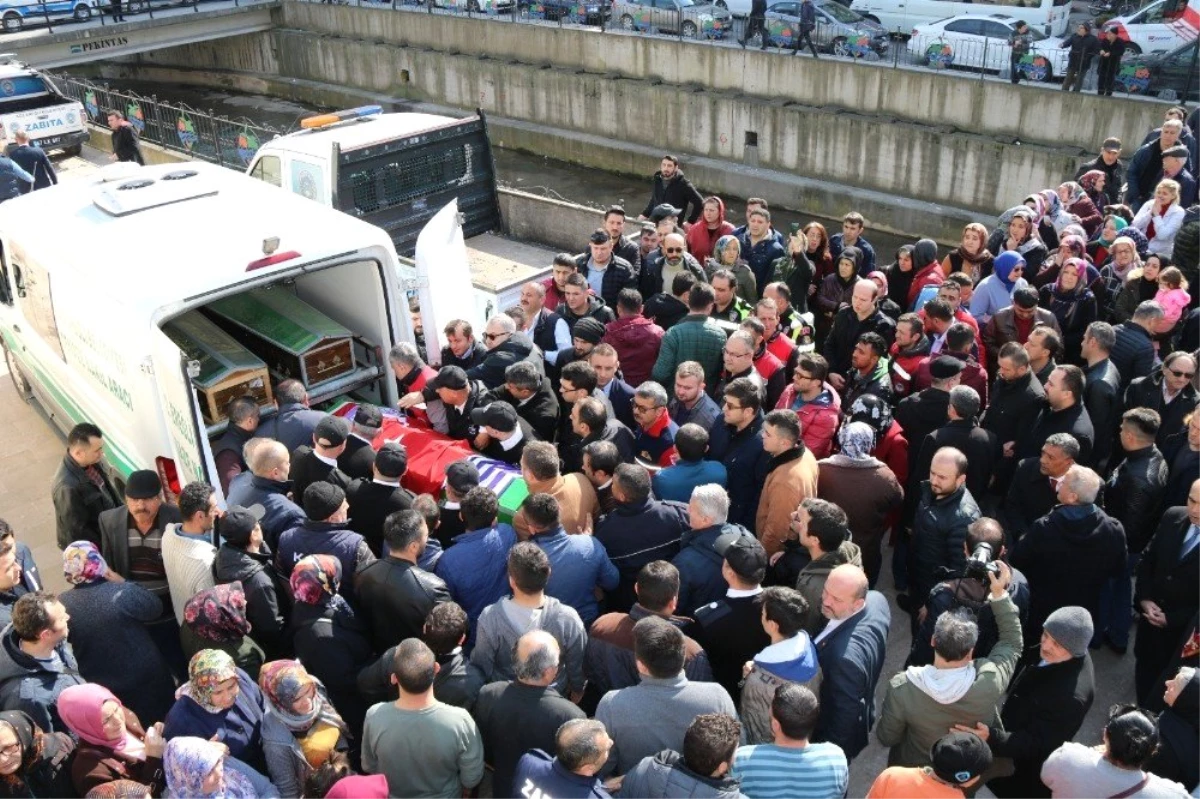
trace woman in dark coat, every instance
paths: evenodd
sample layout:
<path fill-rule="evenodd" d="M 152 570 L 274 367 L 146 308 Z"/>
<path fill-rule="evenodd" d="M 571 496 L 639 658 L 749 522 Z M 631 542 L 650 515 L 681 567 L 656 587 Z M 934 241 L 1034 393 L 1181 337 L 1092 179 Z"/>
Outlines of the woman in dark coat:
<path fill-rule="evenodd" d="M 1160 745 L 1145 769 L 1164 778 L 1179 782 L 1190 791 L 1194 791 L 1200 781 L 1200 769 L 1198 765 L 1197 752 L 1200 747 L 1200 673 L 1195 668 L 1183 667 L 1167 684 L 1163 699 L 1168 707 L 1159 717 Z"/>
<path fill-rule="evenodd" d="M 1034 212 L 1022 204 L 1010 209 L 1000 216 L 998 227 L 993 233 L 988 242 L 988 250 L 997 256 L 1003 251 L 1017 251 L 1026 262 L 1025 273 L 1027 281 L 1039 271 L 1048 254 L 1048 247 L 1035 233 Z"/>
<path fill-rule="evenodd" d="M 0 711 L 0 797 L 56 797 L 71 796 L 72 790 L 67 764 L 75 748 L 74 741 L 65 733 L 43 733 L 26 713 L 19 711 Z"/>
<path fill-rule="evenodd" d="M 139 718 L 151 723 L 162 720 L 173 705 L 175 686 L 169 667 L 144 626 L 159 618 L 162 612 L 161 600 L 142 586 L 126 581 L 110 569 L 94 543 L 85 540 L 73 542 L 63 552 L 63 575 L 72 588 L 58 596 L 72 620 L 68 636 L 76 657 L 81 675 L 86 679 L 106 686 Z"/>
<path fill-rule="evenodd" d="M 1086 284 L 1087 264 L 1080 258 L 1071 258 L 1063 265 L 1054 286 L 1043 286 L 1040 292 L 1040 305 L 1053 313 L 1062 331 L 1063 354 L 1059 361 L 1079 365 L 1081 361 L 1080 351 L 1086 327 L 1097 319 L 1098 310 L 1095 296 Z"/>
<path fill-rule="evenodd" d="M 1158 255 L 1149 255 L 1139 267 L 1130 271 L 1122 287 L 1115 297 L 1111 307 L 1112 323 L 1117 324 L 1129 321 L 1140 302 L 1154 299 L 1158 289 L 1158 281 L 1161 270 L 1170 262 Z"/>
<path fill-rule="evenodd" d="M 861 261 L 861 251 L 855 247 L 846 247 L 839 256 L 834 271 L 821 281 L 816 300 L 818 313 L 816 323 L 818 340 L 823 340 L 832 326 L 833 318 L 840 309 L 850 304 L 854 287 L 858 280 L 858 268 Z"/>
<path fill-rule="evenodd" d="M 80 741 L 71 764 L 71 779 L 78 796 L 84 796 L 95 787 L 117 780 L 133 780 L 149 787 L 152 794 L 159 795 L 165 786 L 162 762 L 164 743 L 161 723 L 146 730 L 133 712 L 123 707 L 115 695 L 99 684 L 87 683 L 69 687 L 62 692 L 56 701 L 60 716 L 68 728 Z"/>
<path fill-rule="evenodd" d="M 330 699 L 346 722 L 351 733 L 356 736 L 361 730 L 367 707 L 357 689 L 357 673 L 370 661 L 372 652 L 368 629 L 338 592 L 342 577 L 341 564 L 336 558 L 326 555 L 310 555 L 297 562 L 290 579 L 295 603 L 290 627 L 293 649 L 297 659 L 304 663 L 309 673 L 325 685 Z"/>
<path fill-rule="evenodd" d="M 829 245 L 829 237 L 825 228 L 821 223 L 813 221 L 804 226 L 803 230 L 806 246 L 806 254 L 813 267 L 812 289 L 809 293 L 810 297 L 815 294 L 822 280 L 833 271 L 833 263 Z"/>

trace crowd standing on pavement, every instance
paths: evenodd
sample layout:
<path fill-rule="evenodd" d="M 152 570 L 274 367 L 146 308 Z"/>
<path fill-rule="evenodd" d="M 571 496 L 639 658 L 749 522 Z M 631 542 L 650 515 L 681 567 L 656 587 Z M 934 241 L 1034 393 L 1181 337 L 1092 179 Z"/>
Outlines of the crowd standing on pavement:
<path fill-rule="evenodd" d="M 20 532 L 0 523 L 0 796 L 338 797 L 491 795 L 501 797 L 839 797 L 847 792 L 850 765 L 874 737 L 890 754 L 868 797 L 1030 796 L 1186 796 L 1196 789 L 1200 570 L 1200 414 L 1196 414 L 1200 209 L 1196 204 L 1196 132 L 1175 108 L 1125 162 L 1116 139 L 1062 185 L 1034 191 L 991 224 L 970 223 L 949 254 L 926 237 L 889 255 L 871 246 L 865 218 L 851 211 L 833 235 L 817 222 L 779 233 L 765 200 L 748 200 L 743 227 L 734 227 L 720 198 L 703 196 L 667 155 L 638 221 L 610 207 L 580 253 L 555 257 L 551 279 L 523 287 L 519 306 L 490 319 L 479 333 L 464 319 L 448 323 L 440 363 L 427 365 L 411 342 L 397 343 L 388 358 L 403 395 L 398 407 L 522 477 L 530 494 L 512 515 L 471 459 L 448 464 L 440 497 L 404 488 L 411 453 L 395 442 L 374 448 L 384 411 L 359 403 L 352 422 L 311 408 L 302 383 L 276 386 L 277 413 L 264 419 L 253 399 L 230 402 L 228 430 L 212 446 L 219 486 L 193 482 L 168 498 L 154 469 L 117 477 L 104 458 L 104 431 L 87 422 L 73 428 L 51 492 L 67 592 L 48 593 Z M 1102 740 L 1075 740 L 1097 692 L 1090 652 L 1102 646 L 1134 660 L 1136 693 L 1111 711 Z M 892 581 L 913 636 L 902 671 L 883 674 L 893 616 L 878 583 L 890 553 Z"/>

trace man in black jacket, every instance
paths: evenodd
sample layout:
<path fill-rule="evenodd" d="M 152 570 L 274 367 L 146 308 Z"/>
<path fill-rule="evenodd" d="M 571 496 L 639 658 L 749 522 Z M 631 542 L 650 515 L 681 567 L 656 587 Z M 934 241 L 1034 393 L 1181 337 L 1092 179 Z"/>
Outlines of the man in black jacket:
<path fill-rule="evenodd" d="M 537 439 L 531 427 L 525 420 L 521 419 L 511 404 L 501 401 L 497 401 L 474 409 L 471 415 L 472 422 L 479 426 L 480 432 L 473 443 L 483 456 L 514 466 L 519 466 L 521 457 L 526 445 Z"/>
<path fill-rule="evenodd" d="M 1002 460 L 997 466 L 993 491 L 1003 497 L 1017 463 L 1016 446 L 1024 428 L 1039 410 L 1045 395 L 1044 387 L 1030 369 L 1028 355 L 1018 342 L 1008 342 L 1002 346 L 997 356 L 997 375 L 990 392 L 990 402 L 981 420 L 981 426 L 995 434 L 1002 450 Z"/>
<path fill-rule="evenodd" d="M 47 155 L 40 147 L 30 144 L 28 134 L 23 127 L 17 126 L 13 131 L 15 144 L 7 154 L 9 158 L 33 177 L 34 181 L 27 191 L 31 191 L 49 187 L 58 183 L 57 176 L 52 163 Z"/>
<path fill-rule="evenodd" d="M 1200 591 L 1200 479 L 1191 484 L 1186 506 L 1167 509 L 1137 568 L 1137 589 L 1133 598 L 1139 618 L 1135 647 L 1135 685 L 1139 705 L 1150 707 L 1161 690 L 1160 678 L 1197 612 Z"/>
<path fill-rule="evenodd" d="M 1124 413 L 1120 427 L 1120 440 L 1127 457 L 1114 469 L 1105 489 L 1105 510 L 1124 527 L 1129 558 L 1123 574 L 1109 581 L 1102 596 L 1100 610 L 1095 620 L 1098 634 L 1105 634 L 1110 647 L 1123 655 L 1128 643 L 1130 612 L 1133 601 L 1132 575 L 1153 532 L 1155 520 L 1160 518 L 1162 501 L 1168 478 L 1168 467 L 1154 443 L 1159 427 L 1158 413 L 1145 408 L 1135 408 Z"/>
<path fill-rule="evenodd" d="M 629 262 L 615 255 L 613 249 L 613 242 L 606 230 L 597 228 L 591 235 L 589 242 L 590 251 L 577 255 L 575 260 L 578 271 L 587 281 L 592 293 L 602 298 L 609 308 L 615 307 L 621 290 L 627 288 L 637 288 L 638 282 L 637 273 Z"/>
<path fill-rule="evenodd" d="M 946 424 L 926 436 L 921 446 L 914 475 L 927 475 L 935 452 L 945 447 L 954 448 L 966 455 L 968 462 L 966 477 L 966 487 L 973 497 L 983 497 L 986 490 L 999 454 L 999 446 L 994 434 L 978 426 L 977 417 L 980 407 L 979 394 L 969 386 L 959 385 L 951 389 L 950 393 Z"/>
<path fill-rule="evenodd" d="M 558 314 L 545 307 L 547 289 L 545 285 L 538 281 L 530 281 L 521 288 L 520 306 L 526 315 L 526 326 L 521 332 L 528 336 L 549 366 L 553 367 L 560 351 L 568 353 L 571 349 L 571 333 L 565 320 Z"/>
<path fill-rule="evenodd" d="M 485 327 L 484 338 L 487 354 L 480 363 L 466 370 L 468 380 L 480 380 L 488 389 L 494 389 L 503 384 L 507 367 L 522 361 L 530 363 L 540 372 L 544 371 L 542 354 L 527 334 L 517 331 L 514 320 L 505 314 L 500 314 L 489 319 Z"/>
<path fill-rule="evenodd" d="M 859 280 L 854 287 L 850 306 L 835 313 L 832 326 L 822 348 L 822 353 L 830 365 L 829 382 L 840 391 L 844 389 L 846 377 L 852 370 L 851 359 L 853 351 L 862 334 L 868 332 L 878 333 L 884 340 L 886 352 L 895 336 L 895 322 L 876 308 L 879 288 L 873 281 Z"/>
<path fill-rule="evenodd" d="M 1078 442 L 1080 449 L 1078 460 L 1081 464 L 1090 465 L 1095 433 L 1086 408 L 1083 404 L 1084 379 L 1082 369 L 1073 365 L 1065 365 L 1055 368 L 1045 386 L 1045 404 L 1028 430 L 1017 449 L 1017 455 L 1022 458 L 1036 455 L 1050 435 L 1061 432 L 1070 433 Z"/>
<path fill-rule="evenodd" d="M 1105 26 L 1103 37 L 1099 40 L 1098 57 L 1098 82 L 1097 93 L 1101 96 L 1112 96 L 1115 80 L 1120 68 L 1120 62 L 1126 50 L 1126 42 L 1119 37 L 1119 26 L 1114 24 Z M 1107 181 L 1105 190 L 1107 194 Z"/>
<path fill-rule="evenodd" d="M 415 498 L 412 492 L 402 487 L 400 482 L 407 468 L 407 452 L 403 445 L 397 442 L 386 442 L 374 456 L 371 479 L 356 479 L 346 491 L 349 505 L 349 526 L 363 537 L 374 554 L 378 557 L 382 555 L 384 523 L 388 516 L 397 511 L 411 509 Z"/>
<path fill-rule="evenodd" d="M 1134 380 L 1125 391 L 1123 408 L 1128 409 L 1141 407 L 1155 410 L 1160 416 L 1160 425 L 1156 443 L 1161 449 L 1168 438 L 1185 430 L 1185 420 L 1197 407 L 1198 395 L 1193 383 L 1197 369 L 1195 358 L 1186 352 L 1176 350 L 1167 356 L 1159 372 Z"/>
<path fill-rule="evenodd" d="M 1097 473 L 1105 474 L 1112 449 L 1112 432 L 1116 425 L 1121 403 L 1121 377 L 1109 357 L 1116 336 L 1114 328 L 1106 322 L 1092 322 L 1086 330 L 1081 345 L 1081 354 L 1088 364 L 1084 371 L 1085 383 L 1084 404 L 1091 420 L 1096 437 L 1092 457 Z"/>
<path fill-rule="evenodd" d="M 473 367 L 482 362 L 486 354 L 486 348 L 474 338 L 473 329 L 470 323 L 461 319 L 455 319 L 448 322 L 443 331 L 447 345 L 441 349 L 441 367 L 452 366 L 457 366 L 465 370 Z"/>
<path fill-rule="evenodd" d="M 625 235 L 626 214 L 623 207 L 615 205 L 607 208 L 603 218 L 603 228 L 609 235 L 613 245 L 613 251 L 616 256 L 625 260 L 630 264 L 636 274 L 640 272 L 641 261 L 639 243 L 636 237 Z"/>
<path fill-rule="evenodd" d="M 752 0 L 751 7 L 743 37 L 738 42 L 744 48 L 756 31 L 761 38 L 761 48 L 764 52 L 769 44 L 767 31 L 765 23 L 765 18 L 767 5 L 766 0 Z"/>
<path fill-rule="evenodd" d="M 54 479 L 52 493 L 57 531 L 56 540 L 60 549 L 64 549 L 73 541 L 87 539 L 100 546 L 101 537 L 98 520 L 102 512 L 116 508 L 122 504 L 113 482 L 110 467 L 104 461 L 104 443 L 102 431 L 93 424 L 84 422 L 74 426 L 69 433 L 66 453 Z"/>
<path fill-rule="evenodd" d="M 1164 315 L 1162 307 L 1152 300 L 1147 300 L 1138 305 L 1130 321 L 1114 326 L 1115 338 L 1109 357 L 1121 376 L 1122 391 L 1133 381 L 1151 373 L 1156 357 L 1152 339 L 1154 329 Z"/>
<path fill-rule="evenodd" d="M 703 197 L 679 168 L 679 160 L 675 155 L 667 154 L 662 157 L 659 171 L 655 174 L 651 196 L 639 219 L 649 219 L 658 206 L 666 204 L 673 206 L 679 219 L 686 220 L 685 228 L 699 219 L 703 208 Z M 754 0 L 762 3 L 765 13 L 765 0 Z"/>
<path fill-rule="evenodd" d="M 337 465 L 338 459 L 345 450 L 350 431 L 349 423 L 343 418 L 332 415 L 328 415 L 317 424 L 313 434 L 313 446 L 301 446 L 292 453 L 289 476 L 292 482 L 292 496 L 302 504 L 305 490 L 314 482 L 325 481 L 346 490 L 352 481 Z"/>
<path fill-rule="evenodd" d="M 1052 751 L 1075 737 L 1094 700 L 1094 669 L 1087 648 L 1093 633 L 1091 617 L 1086 609 L 1078 606 L 1067 606 L 1052 613 L 1046 620 L 1039 646 L 1040 662 L 1024 669 L 1010 685 L 998 725 L 978 723 L 974 728 L 957 725 L 955 729 L 976 734 L 987 742 L 995 757 L 1012 758 L 1014 774 L 989 781 L 988 786 L 997 797 L 1050 797 L 1051 793 L 1040 780 L 1041 766 Z"/>
<path fill-rule="evenodd" d="M 440 577 L 421 569 L 416 565 L 428 542 L 428 531 L 425 521 L 415 510 L 405 510 L 391 515 L 384 524 L 384 536 L 389 552 L 388 556 L 369 565 L 356 578 L 359 608 L 369 623 L 374 650 L 381 652 L 408 638 L 420 637 L 428 613 L 436 605 L 451 599 L 445 583 Z"/>
<path fill-rule="evenodd" d="M 926 436 L 943 425 L 947 417 L 951 390 L 958 385 L 963 367 L 963 362 L 953 358 L 941 356 L 933 360 L 930 369 L 932 383 L 930 387 L 903 399 L 896 407 L 894 417 L 904 431 L 906 437 L 910 443 L 908 453 L 910 482 L 926 479 L 926 475 L 915 476 L 915 468 L 920 452 L 920 447 Z M 915 496 L 908 503 L 911 509 L 915 504 Z"/>
<path fill-rule="evenodd" d="M 652 561 L 673 559 L 678 552 L 683 533 L 689 529 L 687 505 L 677 502 L 664 502 L 652 498 L 650 477 L 643 466 L 622 463 L 616 469 L 613 479 L 612 491 L 616 504 L 614 510 L 596 526 L 594 536 L 604 545 L 609 557 L 620 573 L 620 585 L 607 596 L 606 608 L 610 611 L 627 612 L 637 600 L 634 586 L 643 567 Z"/>
<path fill-rule="evenodd" d="M 252 626 L 255 642 L 261 646 L 269 659 L 287 656 L 284 636 L 286 612 L 290 607 L 291 596 L 286 583 L 273 565 L 273 555 L 265 543 L 260 521 L 264 513 L 262 506 L 243 507 L 234 505 L 218 521 L 216 530 L 223 542 L 217 553 L 213 568 L 213 575 L 218 584 L 240 581 L 244 590 L 246 601 L 246 616 Z"/>
<path fill-rule="evenodd" d="M 1086 74 L 1090 68 L 1093 59 L 1100 48 L 1099 40 L 1092 34 L 1091 23 L 1087 21 L 1082 21 L 1076 26 L 1076 31 L 1062 42 L 1062 47 L 1069 50 L 1067 70 L 1064 79 L 1062 90 L 1079 92 Z"/>
<path fill-rule="evenodd" d="M 1059 485 L 1069 470 L 1075 463 L 1079 453 L 1079 443 L 1068 433 L 1055 433 L 1046 440 L 1038 457 L 1025 458 L 1020 462 L 1008 490 L 1007 499 L 1000 508 L 1009 543 L 1018 542 L 1033 526 L 1036 521 L 1050 512 L 1058 502 L 1057 493 Z"/>
<path fill-rule="evenodd" d="M 1029 583 L 1031 595 L 1029 623 L 1023 626 L 1026 647 L 1039 642 L 1044 622 L 1054 610 L 1073 604 L 1083 606 L 1095 618 L 1099 608 L 1102 589 L 1108 579 L 1124 573 L 1126 558 L 1125 534 L 1121 523 L 1109 516 L 1095 504 L 1102 486 L 1101 478 L 1091 469 L 1077 465 L 1070 468 L 1058 488 L 1059 505 L 1035 523 L 1030 532 L 1014 545 L 1010 554 L 1010 563 L 1024 572 Z"/>
<path fill-rule="evenodd" d="M 382 426 L 383 415 L 377 406 L 367 403 L 359 403 L 355 412 L 345 449 L 337 459 L 338 468 L 352 479 L 369 479 L 372 475 L 372 468 L 375 458 L 375 451 L 372 445 Z"/>
<path fill-rule="evenodd" d="M 1104 195 L 1107 204 L 1119 204 L 1121 193 L 1121 188 L 1124 182 L 1125 167 L 1119 159 L 1122 148 L 1122 142 L 1119 138 L 1110 137 L 1104 141 L 1100 153 L 1096 158 L 1081 165 L 1077 170 L 1074 178 L 1077 182 L 1082 175 L 1089 171 L 1098 170 L 1104 172 L 1106 176 Z"/>
<path fill-rule="evenodd" d="M 469 379 L 465 370 L 456 366 L 443 366 L 435 379 L 429 381 L 421 392 L 411 392 L 400 399 L 397 407 L 404 409 L 423 403 L 438 400 L 444 406 L 447 426 L 446 434 L 451 438 L 470 441 L 475 439 L 479 431 L 477 425 L 471 422 L 470 415 L 475 408 L 484 404 L 487 388 L 481 381 Z"/>
<path fill-rule="evenodd" d="M 515 408 L 519 416 L 529 424 L 538 440 L 554 442 L 557 437 L 561 408 L 549 378 L 543 375 L 531 364 L 518 361 L 505 369 L 504 384 L 488 392 L 484 399 L 487 404 L 496 401 L 507 402 Z"/>

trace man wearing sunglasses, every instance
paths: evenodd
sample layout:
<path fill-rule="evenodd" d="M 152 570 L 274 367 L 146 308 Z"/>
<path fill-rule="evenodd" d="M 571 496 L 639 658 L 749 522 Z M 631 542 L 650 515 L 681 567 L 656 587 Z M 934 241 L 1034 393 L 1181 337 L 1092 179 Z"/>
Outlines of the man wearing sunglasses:
<path fill-rule="evenodd" d="M 686 238 L 678 232 L 664 236 L 660 250 L 649 254 L 644 261 L 639 280 L 639 290 L 643 297 L 651 297 L 673 286 L 674 278 L 681 273 L 689 272 L 700 282 L 707 282 L 706 274 L 699 262 L 686 250 Z"/>
<path fill-rule="evenodd" d="M 1200 399 L 1195 386 L 1197 365 L 1192 355 L 1177 350 L 1167 356 L 1160 371 L 1134 380 L 1125 391 L 1125 410 L 1141 407 L 1153 410 L 1160 415 L 1161 420 L 1156 439 L 1157 447 L 1162 448 L 1169 437 L 1185 430 L 1185 418 L 1196 408 Z"/>
<path fill-rule="evenodd" d="M 543 356 L 528 335 L 517 330 L 514 320 L 505 314 L 499 314 L 489 319 L 485 327 L 483 338 L 487 352 L 481 363 L 466 370 L 468 380 L 481 380 L 489 390 L 504 385 L 506 368 L 518 362 L 526 361 L 534 365 L 539 374 L 544 374 Z"/>

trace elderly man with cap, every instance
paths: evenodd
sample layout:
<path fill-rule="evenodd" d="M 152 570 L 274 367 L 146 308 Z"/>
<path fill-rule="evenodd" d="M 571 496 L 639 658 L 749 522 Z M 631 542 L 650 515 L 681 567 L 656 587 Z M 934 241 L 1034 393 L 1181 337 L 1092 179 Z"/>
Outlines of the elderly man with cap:
<path fill-rule="evenodd" d="M 374 455 L 371 478 L 355 480 L 347 490 L 351 529 L 363 536 L 371 550 L 378 558 L 382 553 L 384 520 L 392 513 L 413 508 L 414 494 L 401 486 L 400 482 L 407 468 L 408 455 L 404 446 L 397 442 L 386 442 Z"/>
<path fill-rule="evenodd" d="M 194 482 L 185 486 L 179 495 L 179 507 L 183 521 L 177 525 L 168 525 L 162 536 L 161 553 L 177 623 L 182 626 L 184 622 L 184 605 L 200 591 L 214 587 L 212 567 L 216 554 L 212 531 L 220 512 L 214 487 L 202 482 Z"/>
<path fill-rule="evenodd" d="M 348 505 L 345 492 L 341 487 L 328 482 L 316 482 L 309 486 L 303 497 L 303 506 L 307 519 L 301 524 L 283 533 L 279 541 L 276 565 L 282 575 L 289 578 L 296 564 L 306 556 L 324 554 L 337 558 L 342 566 L 342 579 L 339 594 L 351 600 L 355 593 L 355 576 L 376 560 L 363 536 L 348 528 Z"/>
<path fill-rule="evenodd" d="M 337 459 L 338 467 L 341 471 L 353 480 L 371 478 L 375 454 L 372 443 L 382 427 L 383 417 L 379 408 L 369 403 L 360 403 L 356 408 L 344 451 Z"/>
<path fill-rule="evenodd" d="M 329 414 L 317 424 L 313 434 L 313 446 L 300 446 L 292 453 L 288 476 L 292 482 L 292 496 L 297 503 L 302 505 L 302 499 L 308 486 L 320 480 L 338 486 L 344 491 L 353 479 L 339 468 L 338 460 L 346 449 L 351 425 L 343 418 Z"/>
<path fill-rule="evenodd" d="M 724 598 L 697 608 L 694 614 L 695 624 L 686 630 L 709 655 L 715 681 L 724 687 L 736 703 L 740 697 L 743 666 L 772 642 L 763 627 L 760 595 L 768 564 L 768 552 L 759 541 L 738 531 L 729 531 L 719 536 L 713 544 L 713 550 L 723 559 L 721 573 L 728 587 Z"/>
<path fill-rule="evenodd" d="M 399 400 L 398 407 L 402 410 L 421 404 L 438 400 L 444 406 L 447 428 L 444 432 L 451 438 L 472 441 L 479 431 L 470 420 L 470 413 L 482 403 L 488 387 L 481 381 L 469 379 L 465 370 L 456 366 L 445 366 L 439 371 L 437 377 L 427 383 L 422 391 L 409 393 Z"/>
<path fill-rule="evenodd" d="M 162 536 L 167 527 L 182 521 L 179 507 L 162 502 L 162 485 L 157 473 L 150 470 L 138 470 L 131 474 L 125 486 L 125 504 L 99 514 L 100 550 L 110 569 L 126 580 L 138 583 L 159 597 L 165 605 L 165 615 L 171 615 L 170 606 L 171 601 L 161 549 Z"/>
<path fill-rule="evenodd" d="M 1170 179 L 1180 183 L 1179 204 L 1185 210 L 1197 202 L 1197 180 L 1187 168 L 1189 157 L 1188 148 L 1182 144 L 1177 144 L 1163 151 L 1162 164 L 1162 174 L 1161 179 Z"/>
<path fill-rule="evenodd" d="M 964 797 L 968 789 L 976 791 L 982 775 L 992 766 L 993 756 L 987 745 L 979 737 L 963 732 L 950 732 L 937 740 L 929 752 L 929 766 L 919 767 L 892 766 L 884 770 L 875 780 L 867 794 L 868 799 L 943 799 L 947 797 Z"/>
<path fill-rule="evenodd" d="M 217 551 L 212 570 L 215 581 L 220 584 L 238 581 L 242 584 L 246 601 L 246 617 L 252 627 L 254 641 L 262 647 L 270 660 L 279 657 L 285 653 L 284 631 L 286 624 L 279 599 L 280 594 L 290 597 L 273 562 L 273 554 L 265 541 L 261 524 L 265 511 L 261 505 L 243 506 L 231 505 L 215 525 L 222 543 Z"/>
<path fill-rule="evenodd" d="M 991 780 L 987 785 L 997 797 L 1051 797 L 1051 792 L 1040 780 L 1041 764 L 1062 744 L 1075 738 L 1093 702 L 1095 693 L 1093 665 L 1088 650 L 1093 631 L 1091 614 L 1080 606 L 1067 606 L 1057 610 L 1046 619 L 1039 644 L 1040 662 L 1023 670 L 1011 684 L 998 721 L 987 724 L 980 722 L 973 726 L 956 725 L 956 731 L 972 733 L 988 743 L 994 757 L 1011 759 L 1014 769 L 1011 775 Z"/>
<path fill-rule="evenodd" d="M 538 440 L 530 424 L 520 417 L 512 405 L 503 401 L 495 401 L 483 407 L 476 407 L 471 414 L 471 421 L 481 429 L 474 442 L 474 446 L 483 456 L 511 465 L 519 465 L 524 448 L 529 442 Z"/>
<path fill-rule="evenodd" d="M 1125 166 L 1119 159 L 1122 149 L 1122 141 L 1118 138 L 1110 137 L 1104 140 L 1100 153 L 1093 159 L 1081 165 L 1076 171 L 1074 180 L 1078 181 L 1083 175 L 1090 171 L 1097 170 L 1103 172 L 1106 177 L 1103 193 L 1106 204 L 1117 204 L 1120 200 L 1121 188 L 1124 183 Z"/>
<path fill-rule="evenodd" d="M 592 233 L 589 239 L 589 251 L 576 256 L 575 261 L 578 272 L 584 277 L 592 294 L 602 298 L 609 307 L 615 307 L 621 290 L 627 288 L 637 288 L 637 275 L 632 265 L 626 260 L 613 254 L 613 242 L 607 230 L 599 228 Z"/>
<path fill-rule="evenodd" d="M 1143 203 L 1152 197 L 1155 187 L 1163 172 L 1165 154 L 1179 144 L 1184 132 L 1184 125 L 1181 120 L 1172 118 L 1166 120 L 1159 130 L 1159 136 L 1139 146 L 1130 162 L 1126 176 L 1125 204 L 1134 209 L 1140 209 Z"/>
<path fill-rule="evenodd" d="M 905 438 L 910 442 L 909 455 L 909 473 L 918 480 L 924 479 L 924 475 L 915 475 L 915 469 L 925 437 L 944 425 L 948 417 L 951 390 L 960 384 L 964 364 L 961 360 L 948 356 L 939 356 L 930 363 L 929 371 L 931 382 L 930 386 L 901 400 L 896 407 L 894 417 L 904 431 Z"/>

